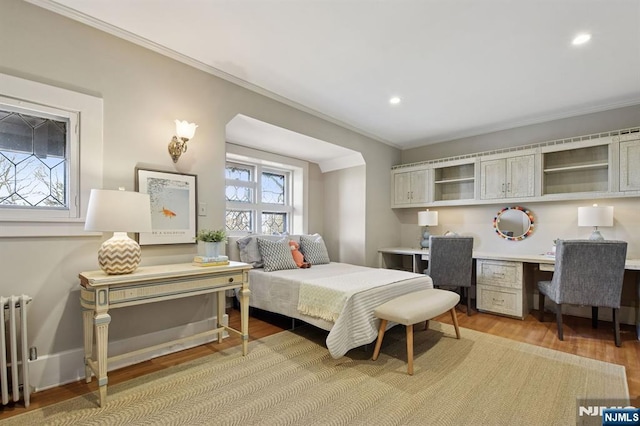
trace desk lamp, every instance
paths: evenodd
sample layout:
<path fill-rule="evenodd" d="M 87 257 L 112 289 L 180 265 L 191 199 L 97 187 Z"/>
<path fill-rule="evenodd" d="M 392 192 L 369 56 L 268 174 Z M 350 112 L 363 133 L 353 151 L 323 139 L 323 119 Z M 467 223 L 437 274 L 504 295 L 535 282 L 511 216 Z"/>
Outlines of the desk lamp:
<path fill-rule="evenodd" d="M 422 235 L 421 248 L 429 248 L 429 236 L 430 238 L 429 226 L 438 226 L 438 212 L 434 211 L 430 211 L 427 209 L 426 211 L 422 211 L 418 212 L 418 225 L 426 227 Z"/>
<path fill-rule="evenodd" d="M 599 206 L 596 204 L 590 207 L 578 207 L 578 226 L 593 226 L 593 231 L 589 238 L 591 240 L 605 240 L 598 230 L 598 226 L 613 226 L 613 213 L 614 209 L 613 206 Z"/>
<path fill-rule="evenodd" d="M 101 269 L 107 274 L 113 275 L 118 274 L 127 274 L 136 270 L 141 260 L 141 249 L 137 242 L 128 237 L 127 232 L 151 232 L 151 220 L 150 197 L 147 193 L 127 192 L 122 188 L 118 190 L 91 189 L 85 226 L 85 230 L 90 231 L 113 232 L 113 236 L 102 244 L 98 253 L 98 259 Z"/>

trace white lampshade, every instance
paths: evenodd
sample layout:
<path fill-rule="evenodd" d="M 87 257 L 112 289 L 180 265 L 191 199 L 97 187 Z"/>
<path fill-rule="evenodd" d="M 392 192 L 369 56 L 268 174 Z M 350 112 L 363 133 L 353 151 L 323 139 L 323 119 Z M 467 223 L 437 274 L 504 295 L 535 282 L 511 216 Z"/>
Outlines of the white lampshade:
<path fill-rule="evenodd" d="M 192 139 L 198 126 L 194 123 L 189 123 L 186 121 L 175 120 L 176 126 L 176 136 L 180 138 Z"/>
<path fill-rule="evenodd" d="M 128 237 L 127 232 L 152 232 L 151 219 L 150 198 L 148 194 L 118 190 L 109 190 L 91 189 L 85 226 L 85 230 L 91 231 L 114 232 L 113 237 L 102 243 L 98 253 L 98 261 L 101 268 L 106 274 L 127 274 L 136 270 L 141 260 L 141 249 L 137 242 Z"/>
<path fill-rule="evenodd" d="M 578 207 L 578 226 L 609 226 L 607 227 L 613 226 L 613 214 L 614 210 L 613 206 L 599 206 L 596 205 L 588 207 Z"/>
<path fill-rule="evenodd" d="M 85 230 L 90 231 L 117 232 L 152 232 L 151 222 L 150 199 L 148 194 L 118 190 L 91 189 L 85 226 Z"/>
<path fill-rule="evenodd" d="M 604 240 L 604 238 L 598 230 L 598 226 L 613 226 L 613 206 L 603 206 L 601 207 L 596 204 L 590 207 L 578 207 L 578 226 L 593 226 L 593 231 L 589 238 L 591 240 Z"/>
<path fill-rule="evenodd" d="M 418 226 L 434 226 L 438 225 L 438 211 L 431 211 L 427 209 L 426 211 L 422 211 L 418 212 Z"/>

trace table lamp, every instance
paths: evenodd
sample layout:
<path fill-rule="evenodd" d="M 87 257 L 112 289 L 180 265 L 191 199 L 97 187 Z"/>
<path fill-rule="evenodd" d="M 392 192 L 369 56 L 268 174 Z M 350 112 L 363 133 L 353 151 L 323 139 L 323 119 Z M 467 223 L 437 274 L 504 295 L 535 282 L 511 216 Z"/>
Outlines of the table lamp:
<path fill-rule="evenodd" d="M 418 225 L 426 227 L 422 235 L 421 248 L 429 248 L 429 236 L 430 238 L 429 226 L 438 226 L 438 212 L 427 209 L 426 211 L 418 211 Z"/>
<path fill-rule="evenodd" d="M 141 259 L 141 250 L 139 244 L 128 236 L 126 232 L 151 232 L 151 219 L 150 198 L 148 194 L 133 192 L 127 192 L 122 188 L 118 190 L 91 189 L 86 220 L 84 229 L 90 231 L 113 232 L 113 236 L 102 244 L 98 253 L 98 259 L 100 267 L 107 275 L 126 274 L 136 271 Z"/>
<path fill-rule="evenodd" d="M 593 226 L 593 231 L 589 238 L 591 240 L 605 240 L 598 230 L 598 226 L 613 226 L 613 213 L 614 209 L 613 206 L 599 206 L 596 203 L 592 206 L 588 207 L 578 207 L 578 226 Z"/>

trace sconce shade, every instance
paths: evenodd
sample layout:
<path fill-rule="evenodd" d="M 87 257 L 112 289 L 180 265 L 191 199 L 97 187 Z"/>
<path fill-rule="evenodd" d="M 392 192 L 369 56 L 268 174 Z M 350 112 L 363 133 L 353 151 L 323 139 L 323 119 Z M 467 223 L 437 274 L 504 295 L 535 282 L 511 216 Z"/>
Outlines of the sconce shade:
<path fill-rule="evenodd" d="M 102 270 L 108 274 L 127 274 L 136 270 L 141 260 L 141 249 L 137 242 L 128 237 L 127 232 L 151 232 L 151 222 L 150 199 L 148 194 L 118 190 L 109 190 L 91 189 L 85 226 L 85 230 L 91 231 L 114 232 L 114 236 L 103 243 L 98 252 L 98 262 Z"/>
<path fill-rule="evenodd" d="M 427 209 L 426 211 L 422 211 L 418 212 L 418 226 L 438 226 L 438 211 L 431 211 Z"/>
<path fill-rule="evenodd" d="M 187 139 L 192 139 L 198 126 L 194 123 L 189 123 L 185 120 L 181 121 L 179 120 L 175 120 L 176 126 L 176 136 L 180 138 Z"/>
<path fill-rule="evenodd" d="M 613 216 L 614 210 L 613 206 L 599 206 L 595 205 L 590 207 L 578 207 L 578 226 L 606 226 L 608 227 L 613 226 Z"/>

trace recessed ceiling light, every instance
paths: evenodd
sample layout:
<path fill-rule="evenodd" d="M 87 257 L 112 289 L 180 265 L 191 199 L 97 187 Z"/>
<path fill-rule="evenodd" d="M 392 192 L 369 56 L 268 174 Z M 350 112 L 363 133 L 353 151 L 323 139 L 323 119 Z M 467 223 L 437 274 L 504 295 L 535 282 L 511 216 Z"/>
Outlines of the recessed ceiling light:
<path fill-rule="evenodd" d="M 396 105 L 400 103 L 401 101 L 402 100 L 398 97 L 396 96 L 389 98 L 389 103 L 392 105 Z"/>
<path fill-rule="evenodd" d="M 587 42 L 591 39 L 591 35 L 586 33 L 582 33 L 584 34 L 580 34 L 573 39 L 572 44 L 575 45 L 579 45 L 583 44 Z"/>

